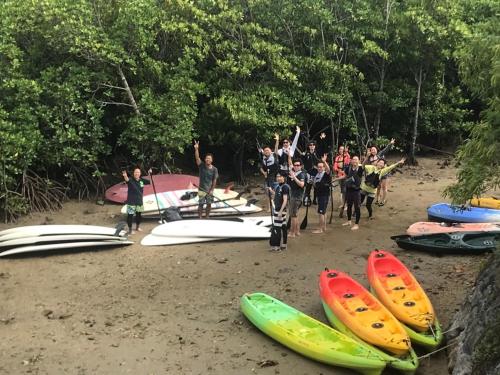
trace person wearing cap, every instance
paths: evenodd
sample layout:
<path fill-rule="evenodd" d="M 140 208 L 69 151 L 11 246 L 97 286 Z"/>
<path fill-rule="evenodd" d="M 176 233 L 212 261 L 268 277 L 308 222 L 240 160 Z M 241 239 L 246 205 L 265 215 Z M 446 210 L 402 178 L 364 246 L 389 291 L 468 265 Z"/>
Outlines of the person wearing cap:
<path fill-rule="evenodd" d="M 277 150 L 278 160 L 280 168 L 280 171 L 285 173 L 287 176 L 289 171 L 289 167 L 288 156 L 293 158 L 295 151 L 297 147 L 298 140 L 300 136 L 300 127 L 296 126 L 296 133 L 292 143 L 290 144 L 290 139 L 284 138 L 282 144 L 282 148 Z"/>
<path fill-rule="evenodd" d="M 306 174 L 306 185 L 304 197 L 304 201 L 305 205 L 310 205 L 311 201 L 310 195 L 313 185 L 313 179 L 317 172 L 316 166 L 321 160 L 317 149 L 317 145 L 316 141 L 312 140 L 308 142 L 306 151 L 301 155 L 302 161 Z M 326 134 L 321 132 L 320 140 L 326 139 Z M 316 204 L 316 193 L 313 200 Z"/>
<path fill-rule="evenodd" d="M 290 192 L 290 186 L 285 182 L 286 174 L 282 172 L 277 172 L 276 179 L 277 185 L 274 189 L 268 188 L 269 192 L 271 195 L 273 203 L 273 226 L 278 229 L 280 236 L 280 246 L 275 246 L 271 247 L 270 251 L 283 251 L 287 249 L 287 207 L 289 202 Z"/>
<path fill-rule="evenodd" d="M 265 183 L 264 187 L 266 194 L 270 194 L 267 191 L 270 187 L 273 191 L 277 184 L 276 179 L 276 174 L 278 173 L 279 169 L 278 157 L 277 152 L 279 144 L 279 136 L 275 134 L 275 142 L 274 153 L 271 149 L 271 147 L 267 146 L 258 149 L 260 156 L 260 165 L 261 163 L 260 171 L 265 179 Z M 266 202 L 268 206 L 268 211 L 272 210 L 271 209 L 268 199 Z"/>

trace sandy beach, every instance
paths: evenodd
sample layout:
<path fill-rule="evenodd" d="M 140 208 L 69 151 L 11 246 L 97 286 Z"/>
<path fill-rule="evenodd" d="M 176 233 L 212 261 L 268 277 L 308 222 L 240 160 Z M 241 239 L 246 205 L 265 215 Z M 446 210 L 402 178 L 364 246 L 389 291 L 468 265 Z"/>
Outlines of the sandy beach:
<path fill-rule="evenodd" d="M 442 158 L 422 158 L 418 167 L 404 167 L 392 177 L 387 205 L 374 208 L 375 221 L 366 221 L 366 208 L 362 207 L 361 228 L 356 233 L 342 226 L 337 211 L 327 233 L 319 235 L 310 233 L 317 225 L 317 214 L 310 208 L 308 229 L 298 238 L 290 239 L 288 251 L 271 254 L 267 241 L 231 241 L 162 247 L 142 247 L 139 240 L 157 224 L 156 220 L 143 223 L 143 232 L 130 237 L 136 244 L 122 248 L 25 256 L 0 260 L 0 336 L 0 374 L 301 374 L 355 374 L 350 371 L 320 364 L 299 355 L 269 338 L 252 326 L 239 310 L 239 297 L 246 292 L 265 292 L 326 323 L 319 297 L 318 275 L 325 267 L 342 269 L 366 286 L 366 257 L 375 248 L 391 250 L 410 268 L 429 294 L 438 317 L 445 329 L 473 285 L 484 256 L 437 256 L 398 249 L 389 236 L 404 233 L 410 223 L 427 220 L 426 207 L 443 200 L 441 193 L 455 178 L 455 168 L 441 168 Z M 33 215 L 20 219 L 16 226 L 42 224 L 87 224 L 113 226 L 120 220 L 119 205 L 72 201 L 65 204 L 63 211 Z M 447 373 L 445 353 L 441 352 L 421 361 L 419 375 L 442 375 Z M 251 193 L 243 196 L 260 198 L 259 205 L 265 205 L 256 179 Z M 338 192 L 335 192 L 335 208 L 339 203 Z M 2 224 L 0 230 L 15 226 Z M 426 353 L 417 348 L 419 355 Z M 398 373 L 387 370 L 384 374 Z"/>

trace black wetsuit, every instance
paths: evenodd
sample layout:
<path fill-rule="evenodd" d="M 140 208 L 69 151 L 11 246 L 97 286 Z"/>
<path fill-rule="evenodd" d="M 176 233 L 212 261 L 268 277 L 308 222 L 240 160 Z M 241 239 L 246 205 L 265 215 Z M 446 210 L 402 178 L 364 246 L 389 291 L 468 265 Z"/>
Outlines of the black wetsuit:
<path fill-rule="evenodd" d="M 360 220 L 360 206 L 361 202 L 360 189 L 362 177 L 364 169 L 361 165 L 355 171 L 350 165 L 344 168 L 346 188 L 347 217 L 350 222 L 352 215 L 352 210 L 354 205 L 355 219 L 355 223 L 358 224 Z"/>

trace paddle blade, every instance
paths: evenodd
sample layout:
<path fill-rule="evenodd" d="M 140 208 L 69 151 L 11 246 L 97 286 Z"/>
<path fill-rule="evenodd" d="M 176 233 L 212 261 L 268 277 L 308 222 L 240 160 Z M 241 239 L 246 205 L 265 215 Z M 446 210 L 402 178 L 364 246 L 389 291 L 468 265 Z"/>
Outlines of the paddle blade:
<path fill-rule="evenodd" d="M 275 247 L 280 246 L 281 238 L 281 232 L 280 228 L 276 227 L 277 226 L 272 226 L 271 229 L 271 233 L 269 243 L 271 247 Z"/>
<path fill-rule="evenodd" d="M 300 229 L 302 230 L 306 229 L 308 222 L 308 210 L 309 206 L 307 206 L 306 209 L 306 213 L 304 218 L 300 225 Z"/>

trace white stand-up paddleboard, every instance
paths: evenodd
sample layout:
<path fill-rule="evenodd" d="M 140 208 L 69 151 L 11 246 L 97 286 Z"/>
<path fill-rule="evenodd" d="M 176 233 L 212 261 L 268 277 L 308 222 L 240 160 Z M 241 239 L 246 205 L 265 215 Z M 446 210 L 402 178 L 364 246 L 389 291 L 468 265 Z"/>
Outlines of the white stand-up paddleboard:
<path fill-rule="evenodd" d="M 103 235 L 114 236 L 117 231 L 117 228 L 113 228 L 101 226 L 85 225 L 38 225 L 36 226 L 28 226 L 13 228 L 0 232 L 0 241 L 5 241 L 18 238 L 50 235 L 67 234 L 84 234 Z"/>
<path fill-rule="evenodd" d="M 100 235 L 90 235 L 84 234 L 70 235 L 66 235 L 49 235 L 45 236 L 25 237 L 4 241 L 0 241 L 0 252 L 4 248 L 9 248 L 21 246 L 26 245 L 31 245 L 43 243 L 59 243 L 78 242 L 82 242 L 86 241 L 93 242 L 101 240 L 108 240 L 124 241 L 128 239 L 125 237 L 114 236 Z"/>
<path fill-rule="evenodd" d="M 157 246 L 174 245 L 195 243 L 206 242 L 221 240 L 228 239 L 226 238 L 219 238 L 213 237 L 209 238 L 203 237 L 175 237 L 159 236 L 151 234 L 145 236 L 141 241 L 141 245 L 146 246 Z"/>
<path fill-rule="evenodd" d="M 229 238 L 269 238 L 270 234 L 270 229 L 249 223 L 243 223 L 226 220 L 181 220 L 159 225 L 152 230 L 152 235 L 163 236 L 188 237 L 206 237 Z"/>
<path fill-rule="evenodd" d="M 232 216 L 244 214 L 244 215 L 249 214 L 257 213 L 262 211 L 262 208 L 252 204 L 248 205 L 243 205 L 235 206 L 235 208 L 227 207 L 212 209 L 210 213 L 210 217 L 227 216 Z M 195 210 L 186 210 L 181 208 L 179 211 L 182 217 L 198 217 L 197 207 Z M 155 219 L 159 218 L 157 210 L 152 212 L 146 212 L 141 215 L 145 218 L 151 219 L 155 218 Z"/>
<path fill-rule="evenodd" d="M 94 247 L 99 247 L 120 246 L 133 244 L 133 241 L 125 241 L 122 240 L 118 241 L 104 241 L 84 242 L 80 242 L 62 243 L 39 245 L 18 247 L 16 248 L 1 252 L 0 257 L 3 257 L 11 255 L 27 253 L 32 252 L 36 252 L 53 250 L 72 249 L 82 249 Z"/>
<path fill-rule="evenodd" d="M 188 196 L 185 194 L 197 194 L 197 190 L 189 190 L 178 190 L 159 193 L 155 196 L 154 194 L 148 195 L 143 197 L 144 213 L 157 211 L 159 206 L 160 210 L 172 207 L 183 207 L 189 211 L 197 211 L 197 207 L 199 200 L 197 195 L 195 195 L 189 199 L 181 199 Z M 246 204 L 247 200 L 243 198 L 234 199 L 238 197 L 238 193 L 231 190 L 215 189 L 213 194 L 215 198 L 211 208 L 220 208 L 227 207 L 228 204 L 232 206 Z M 127 213 L 127 205 L 124 205 L 121 210 L 122 215 Z"/>

